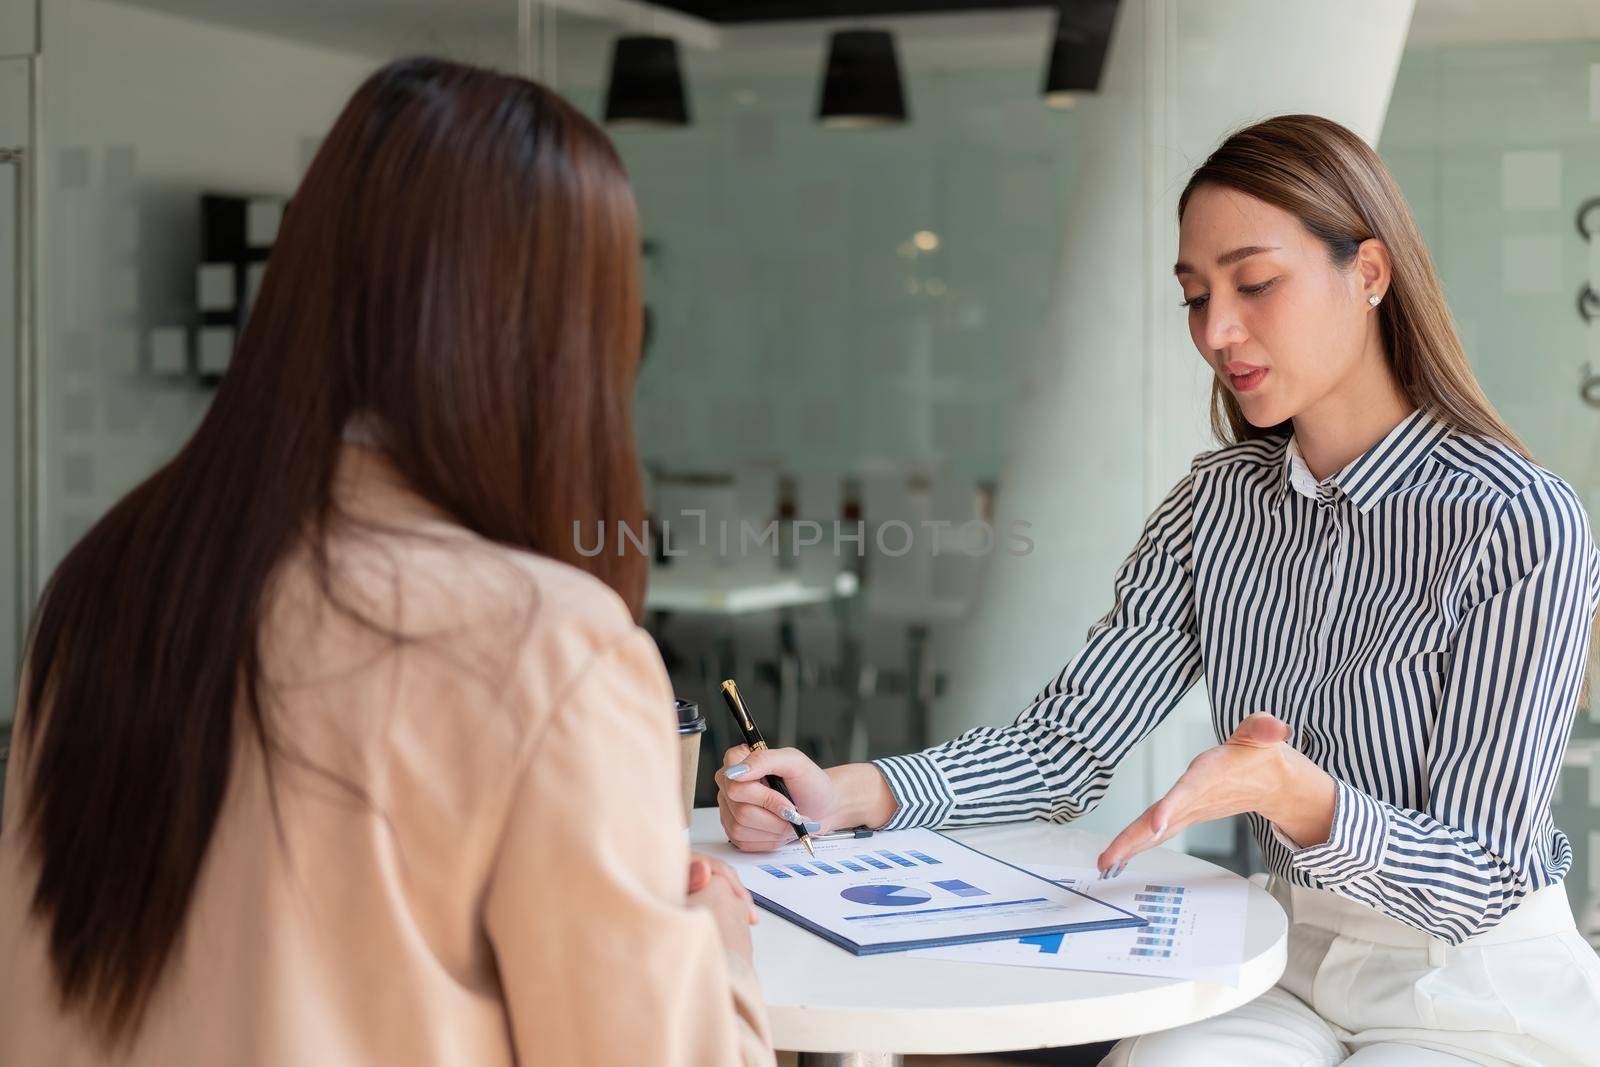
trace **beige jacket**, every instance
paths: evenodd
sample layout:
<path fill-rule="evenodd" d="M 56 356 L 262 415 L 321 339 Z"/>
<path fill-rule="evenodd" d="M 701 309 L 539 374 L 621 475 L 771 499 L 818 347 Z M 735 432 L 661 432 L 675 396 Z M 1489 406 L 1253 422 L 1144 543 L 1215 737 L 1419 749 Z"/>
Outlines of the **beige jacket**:
<path fill-rule="evenodd" d="M 485 543 L 412 494 L 374 450 L 346 445 L 335 492 L 351 513 L 391 529 L 336 533 L 332 546 L 334 593 L 347 605 L 405 634 L 404 642 L 375 633 L 328 605 L 304 556 L 287 560 L 273 586 L 263 636 L 272 728 L 286 751 L 272 762 L 284 838 L 276 835 L 260 751 L 240 719 L 238 758 L 179 948 L 129 1056 L 108 1059 L 55 1004 L 43 927 L 27 917 L 37 868 L 15 832 L 27 766 L 9 774 L 0 848 L 0 1063 L 7 1067 L 282 1065 L 286 1067 L 496 1067 L 510 1064 L 699 1066 L 772 1063 L 766 1019 L 752 970 L 724 952 L 710 916 L 685 906 L 687 860 L 669 682 L 654 646 L 610 588 L 573 567 Z"/>

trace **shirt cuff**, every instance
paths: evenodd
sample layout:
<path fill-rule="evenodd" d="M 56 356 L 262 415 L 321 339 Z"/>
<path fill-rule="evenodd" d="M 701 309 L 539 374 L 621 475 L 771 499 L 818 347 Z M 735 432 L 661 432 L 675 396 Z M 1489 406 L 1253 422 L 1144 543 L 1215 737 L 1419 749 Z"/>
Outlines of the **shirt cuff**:
<path fill-rule="evenodd" d="M 1274 826 L 1273 833 L 1281 843 L 1291 847 L 1289 860 L 1292 867 L 1310 876 L 1322 885 L 1336 886 L 1375 872 L 1381 865 L 1388 837 L 1387 818 L 1384 803 L 1336 778 L 1336 805 L 1328 840 L 1321 844 L 1300 848 Z"/>
<path fill-rule="evenodd" d="M 888 830 L 939 825 L 954 807 L 954 798 L 944 778 L 931 758 L 921 752 L 907 755 L 881 758 L 871 761 L 883 776 L 898 805 L 896 813 L 881 829 Z"/>

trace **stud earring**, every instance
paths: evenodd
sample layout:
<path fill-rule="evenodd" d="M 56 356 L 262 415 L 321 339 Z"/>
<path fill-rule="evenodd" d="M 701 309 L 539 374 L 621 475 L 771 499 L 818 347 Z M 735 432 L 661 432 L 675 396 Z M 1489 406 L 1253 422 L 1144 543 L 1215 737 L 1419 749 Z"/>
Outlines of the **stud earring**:
<path fill-rule="evenodd" d="M 1377 294 L 1373 294 L 1369 296 L 1369 306 L 1375 307 L 1380 303 L 1381 297 Z"/>

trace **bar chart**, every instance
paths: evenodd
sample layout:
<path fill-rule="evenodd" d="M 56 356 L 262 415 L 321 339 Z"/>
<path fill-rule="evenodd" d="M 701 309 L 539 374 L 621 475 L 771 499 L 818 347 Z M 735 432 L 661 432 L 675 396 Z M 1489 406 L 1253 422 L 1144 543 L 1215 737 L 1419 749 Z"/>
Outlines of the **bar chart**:
<path fill-rule="evenodd" d="M 1136 938 L 1136 943 L 1128 951 L 1131 956 L 1148 957 L 1163 959 L 1171 958 L 1178 941 L 1179 918 L 1183 913 L 1184 887 L 1160 884 L 1146 884 L 1142 891 L 1134 895 L 1135 909 L 1149 924 Z"/>
<path fill-rule="evenodd" d="M 942 861 L 922 851 L 908 850 L 904 855 L 891 850 L 879 850 L 874 854 L 862 854 L 850 857 L 830 856 L 828 860 L 814 859 L 807 863 L 761 864 L 759 869 L 775 878 L 835 876 L 942 866 Z"/>
<path fill-rule="evenodd" d="M 1244 930 L 1245 889 L 1238 878 L 1192 879 L 1180 884 L 1175 878 L 1157 876 L 1109 881 L 1098 879 L 1098 872 L 1067 868 L 1041 868 L 1039 872 L 1065 888 L 1093 893 L 1145 920 L 1143 927 L 1068 933 L 1052 932 L 1026 936 L 1011 941 L 928 950 L 928 955 L 978 962 L 1175 977 L 1196 977 L 1231 985 L 1237 981 L 1239 952 Z"/>

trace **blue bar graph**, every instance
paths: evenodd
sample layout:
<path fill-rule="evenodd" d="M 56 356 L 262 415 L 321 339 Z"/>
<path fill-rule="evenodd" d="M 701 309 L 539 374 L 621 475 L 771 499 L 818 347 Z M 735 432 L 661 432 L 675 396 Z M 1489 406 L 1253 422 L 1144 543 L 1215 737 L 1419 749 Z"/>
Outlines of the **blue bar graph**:
<path fill-rule="evenodd" d="M 852 871 L 860 873 L 866 873 L 868 869 L 860 865 L 849 860 L 840 860 L 839 863 L 844 867 Z"/>
<path fill-rule="evenodd" d="M 820 870 L 830 874 L 838 874 L 842 872 L 839 869 L 821 861 L 813 861 L 813 865 Z"/>
<path fill-rule="evenodd" d="M 760 869 L 778 878 L 786 879 L 792 877 L 790 874 L 777 867 L 769 865 L 762 865 Z"/>
<path fill-rule="evenodd" d="M 895 853 L 888 850 L 878 850 L 878 853 L 893 862 L 903 867 L 915 867 L 916 864 Z"/>
<path fill-rule="evenodd" d="M 864 862 L 876 868 L 887 870 L 893 869 L 890 865 L 872 856 L 863 855 L 858 858 Z"/>
<path fill-rule="evenodd" d="M 1148 925 L 1136 938 L 1136 946 L 1128 951 L 1133 956 L 1166 959 L 1171 958 L 1176 950 L 1178 918 L 1183 909 L 1184 887 L 1154 884 L 1146 884 L 1141 892 L 1135 894 L 1137 910 L 1147 919 Z"/>
<path fill-rule="evenodd" d="M 793 864 L 788 864 L 789 869 L 803 876 L 809 877 L 813 877 L 817 876 L 816 872 L 811 870 L 805 866 Z"/>
<path fill-rule="evenodd" d="M 1019 944 L 1035 946 L 1041 954 L 1058 954 L 1066 935 L 1062 932 L 1051 933 L 1019 938 Z"/>
<path fill-rule="evenodd" d="M 938 865 L 942 862 L 919 851 L 911 850 L 907 850 L 909 855 L 918 860 L 926 864 L 933 865 Z"/>
<path fill-rule="evenodd" d="M 961 880 L 946 880 L 944 881 L 934 881 L 932 884 L 955 895 L 964 897 L 983 896 L 989 895 L 987 892 Z"/>

